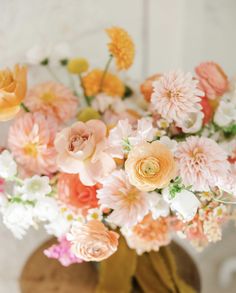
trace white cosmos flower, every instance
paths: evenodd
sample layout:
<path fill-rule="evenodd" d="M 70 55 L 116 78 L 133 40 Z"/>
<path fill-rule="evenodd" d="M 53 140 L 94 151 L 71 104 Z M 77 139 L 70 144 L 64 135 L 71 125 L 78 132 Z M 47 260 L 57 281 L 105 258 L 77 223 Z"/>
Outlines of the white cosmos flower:
<path fill-rule="evenodd" d="M 178 144 L 175 140 L 171 139 L 167 136 L 162 136 L 160 139 L 160 143 L 161 143 L 167 146 L 173 153 L 177 150 L 177 146 Z"/>
<path fill-rule="evenodd" d="M 34 65 L 38 65 L 44 60 L 49 57 L 51 49 L 50 46 L 44 46 L 36 45 L 32 47 L 26 52 L 26 59 L 29 64 Z"/>
<path fill-rule="evenodd" d="M 26 200 L 32 200 L 40 198 L 50 193 L 51 191 L 51 187 L 49 184 L 49 179 L 47 176 L 43 176 L 35 175 L 33 177 L 25 179 L 21 188 L 22 198 Z"/>
<path fill-rule="evenodd" d="M 0 154 L 0 177 L 5 178 L 3 179 L 8 179 L 16 175 L 17 171 L 17 166 L 15 161 L 14 160 L 12 155 L 9 151 L 5 150 Z"/>
<path fill-rule="evenodd" d="M 94 209 L 90 209 L 88 210 L 87 219 L 88 221 L 93 220 L 97 220 L 102 221 L 103 218 L 102 217 L 103 213 L 102 212 L 99 208 L 92 208 Z"/>
<path fill-rule="evenodd" d="M 190 113 L 181 123 L 177 125 L 180 127 L 181 127 L 184 133 L 195 133 L 199 131 L 202 127 L 203 120 L 204 116 L 203 112 L 199 111 L 198 112 L 192 113 Z"/>
<path fill-rule="evenodd" d="M 163 199 L 162 195 L 155 192 L 151 192 L 148 196 L 149 196 L 149 200 L 150 210 L 152 214 L 152 216 L 154 220 L 160 217 L 166 217 L 169 215 L 170 211 L 169 204 Z"/>
<path fill-rule="evenodd" d="M 235 120 L 236 120 L 236 107 L 233 103 L 221 101 L 214 116 L 214 122 L 219 126 L 223 127 L 228 125 Z"/>
<path fill-rule="evenodd" d="M 38 200 L 34 208 L 34 217 L 38 218 L 41 221 L 52 221 L 56 219 L 58 217 L 59 213 L 59 208 L 57 202 L 54 198 L 49 197 L 45 197 L 39 200 Z"/>
<path fill-rule="evenodd" d="M 20 203 L 9 203 L 3 210 L 3 221 L 7 228 L 10 229 L 16 238 L 21 239 L 25 235 L 26 231 L 30 226 L 34 224 L 33 219 L 33 207 L 30 205 L 24 205 Z"/>
<path fill-rule="evenodd" d="M 165 188 L 162 193 L 165 200 L 170 204 L 170 208 L 174 211 L 175 211 L 181 215 L 185 221 L 191 221 L 194 217 L 195 216 L 197 211 L 200 206 L 200 202 L 193 192 L 184 189 L 176 194 L 174 198 L 171 198 L 168 188 Z"/>

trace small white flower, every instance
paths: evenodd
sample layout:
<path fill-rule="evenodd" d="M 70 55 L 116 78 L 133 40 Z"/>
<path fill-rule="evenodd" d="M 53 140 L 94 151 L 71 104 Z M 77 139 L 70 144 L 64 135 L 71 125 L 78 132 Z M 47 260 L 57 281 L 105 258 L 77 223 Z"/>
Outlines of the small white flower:
<path fill-rule="evenodd" d="M 217 219 L 222 219 L 225 215 L 225 214 L 227 211 L 227 209 L 225 205 L 221 204 L 213 210 L 213 216 Z"/>
<path fill-rule="evenodd" d="M 152 124 L 152 120 L 149 118 L 143 118 L 139 120 L 138 119 L 138 123 L 136 131 L 135 132 L 134 131 L 135 135 L 129 138 L 131 145 L 135 145 L 139 144 L 143 142 L 152 141 L 156 133 L 156 129 L 154 128 Z"/>
<path fill-rule="evenodd" d="M 38 45 L 35 45 L 35 46 L 29 49 L 26 54 L 26 58 L 28 63 L 32 65 L 38 65 L 44 60 L 47 58 L 49 58 L 51 49 L 50 47 L 46 45 L 42 46 Z"/>
<path fill-rule="evenodd" d="M 17 171 L 17 166 L 14 160 L 12 155 L 9 151 L 5 150 L 0 154 L 0 177 L 5 178 L 3 179 L 8 179 L 16 175 Z"/>
<path fill-rule="evenodd" d="M 167 136 L 162 136 L 160 139 L 160 143 L 161 143 L 167 146 L 173 153 L 177 150 L 177 146 L 178 144 L 175 140 L 171 139 Z"/>
<path fill-rule="evenodd" d="M 214 116 L 214 122 L 219 126 L 223 127 L 228 125 L 236 119 L 236 108 L 234 104 L 232 103 L 227 103 L 223 101 L 221 101 L 219 106 Z"/>
<path fill-rule="evenodd" d="M 59 213 L 59 208 L 57 202 L 54 198 L 49 197 L 45 197 L 39 200 L 38 200 L 34 208 L 34 217 L 38 218 L 41 221 L 51 221 L 55 220 Z"/>
<path fill-rule="evenodd" d="M 204 115 L 201 111 L 197 111 L 199 112 L 191 113 L 182 121 L 181 122 L 178 126 L 181 127 L 184 133 L 195 133 L 199 131 L 202 127 Z"/>
<path fill-rule="evenodd" d="M 30 205 L 24 205 L 20 203 L 9 203 L 3 210 L 3 221 L 7 228 L 11 230 L 15 237 L 21 239 L 25 235 L 26 231 L 30 226 L 34 224 L 33 219 L 33 207 Z"/>
<path fill-rule="evenodd" d="M 33 177 L 25 179 L 22 187 L 21 188 L 22 198 L 25 200 L 32 200 L 40 198 L 50 193 L 51 191 L 51 187 L 49 184 L 49 178 L 46 176 L 42 176 L 34 175 Z"/>
<path fill-rule="evenodd" d="M 68 214 L 62 213 L 60 212 L 56 218 L 55 219 L 44 226 L 48 234 L 53 235 L 58 238 L 66 234 L 69 230 L 73 221 L 74 220 L 68 220 L 67 215 Z"/>
<path fill-rule="evenodd" d="M 166 201 L 170 204 L 170 208 L 178 213 L 183 217 L 185 221 L 191 221 L 194 217 L 195 216 L 197 211 L 200 206 L 200 202 L 193 192 L 184 189 L 176 194 L 174 198 L 171 198 L 168 187 L 163 190 L 163 196 Z"/>
<path fill-rule="evenodd" d="M 168 121 L 162 118 L 158 120 L 157 123 L 158 128 L 165 129 L 167 129 L 169 126 L 170 125 Z"/>
<path fill-rule="evenodd" d="M 71 49 L 68 43 L 64 42 L 62 42 L 57 44 L 53 47 L 52 48 L 50 56 L 50 64 L 55 65 L 59 64 L 60 60 L 67 59 L 69 59 L 71 57 L 72 53 L 71 54 Z"/>
<path fill-rule="evenodd" d="M 163 198 L 162 195 L 155 192 L 153 192 L 148 195 L 149 196 L 149 200 L 150 210 L 152 214 L 152 216 L 154 220 L 160 217 L 166 217 L 168 216 L 170 212 L 169 205 Z"/>
<path fill-rule="evenodd" d="M 92 208 L 94 209 L 90 209 L 88 210 L 87 219 L 88 221 L 93 220 L 98 220 L 102 221 L 103 217 L 101 216 L 103 215 L 101 210 L 98 208 Z"/>

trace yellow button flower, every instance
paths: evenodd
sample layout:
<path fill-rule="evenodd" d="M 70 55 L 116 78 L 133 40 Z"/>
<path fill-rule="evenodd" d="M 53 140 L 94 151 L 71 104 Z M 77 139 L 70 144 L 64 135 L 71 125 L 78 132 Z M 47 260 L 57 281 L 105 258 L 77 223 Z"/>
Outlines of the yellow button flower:
<path fill-rule="evenodd" d="M 88 61 L 84 58 L 74 58 L 69 60 L 67 66 L 67 70 L 72 74 L 80 74 L 87 71 L 89 67 L 89 65 Z"/>
<path fill-rule="evenodd" d="M 79 121 L 86 122 L 93 119 L 100 119 L 101 117 L 99 113 L 94 109 L 90 107 L 88 107 L 84 109 L 77 115 L 77 118 Z"/>

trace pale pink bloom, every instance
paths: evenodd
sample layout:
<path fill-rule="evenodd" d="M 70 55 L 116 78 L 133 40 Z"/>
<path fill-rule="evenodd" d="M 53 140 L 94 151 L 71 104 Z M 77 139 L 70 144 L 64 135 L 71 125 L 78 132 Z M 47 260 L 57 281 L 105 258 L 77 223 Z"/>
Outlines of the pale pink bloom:
<path fill-rule="evenodd" d="M 70 127 L 65 128 L 59 133 L 57 135 L 55 142 L 55 146 L 57 150 L 58 154 L 57 162 L 59 167 L 63 172 L 75 174 L 79 173 L 80 179 L 83 184 L 89 186 L 94 185 L 102 179 L 103 177 L 108 175 L 115 167 L 115 163 L 110 154 L 107 153 L 107 149 L 108 145 L 106 135 L 107 129 L 105 124 L 99 120 L 91 120 L 85 123 L 83 122 L 76 122 Z"/>
<path fill-rule="evenodd" d="M 221 67 L 217 64 L 213 62 L 204 62 L 206 63 L 202 63 L 194 69 L 200 82 L 199 81 L 199 86 L 205 93 L 208 99 L 214 99 L 218 97 L 223 95 L 228 89 L 229 85 L 229 82 L 227 76 Z"/>
<path fill-rule="evenodd" d="M 169 244 L 171 240 L 169 226 L 166 218 L 159 217 L 158 219 L 154 220 L 150 214 L 145 216 L 142 222 L 137 225 L 131 229 L 123 228 L 122 233 L 126 240 L 128 245 L 131 249 L 135 249 L 140 256 L 143 252 L 158 251 L 161 246 L 164 246 Z"/>
<path fill-rule="evenodd" d="M 108 95 L 104 93 L 99 93 L 101 94 L 96 95 L 92 103 L 92 107 L 98 111 L 101 111 L 99 112 L 104 113 L 114 102 L 114 100 L 119 97 L 115 97 L 109 96 Z"/>
<path fill-rule="evenodd" d="M 44 251 L 44 254 L 49 258 L 57 259 L 62 265 L 67 267 L 68 266 L 75 263 L 80 263 L 83 261 L 82 260 L 73 254 L 71 250 L 71 245 L 69 241 L 67 240 L 65 236 L 64 236 L 60 238 L 58 243 L 53 245 Z"/>
<path fill-rule="evenodd" d="M 216 142 L 211 139 L 203 137 L 192 136 L 188 138 L 187 137 L 186 141 L 178 144 L 178 148 L 176 154 L 179 163 L 180 175 L 185 185 L 192 185 L 196 191 L 208 191 L 210 187 L 216 186 L 218 182 L 227 176 L 229 169 L 229 164 L 227 160 L 227 155 L 220 147 Z"/>
<path fill-rule="evenodd" d="M 139 120 L 138 120 L 136 129 L 133 136 L 130 137 L 129 140 L 131 144 L 131 145 L 135 145 L 140 144 L 144 142 L 148 142 L 153 140 L 157 131 L 158 130 L 154 128 L 152 123 L 152 119 L 146 117 Z"/>
<path fill-rule="evenodd" d="M 122 170 L 114 171 L 110 176 L 105 178 L 102 182 L 103 186 L 101 189 L 97 190 L 97 196 L 102 207 L 112 209 L 111 214 L 107 217 L 107 221 L 119 226 L 132 226 L 136 224 L 142 220 L 144 216 L 148 213 L 149 209 L 149 195 L 146 193 L 139 190 L 135 187 L 130 184 L 128 178 L 127 174 Z"/>
<path fill-rule="evenodd" d="M 109 144 L 111 148 L 109 150 L 113 157 L 121 158 L 122 159 L 127 148 L 129 142 L 129 138 L 133 132 L 132 127 L 129 122 L 127 118 L 126 120 L 120 120 L 117 125 L 117 126 L 110 130 L 109 137 Z"/>
<path fill-rule="evenodd" d="M 8 141 L 9 147 L 15 159 L 20 166 L 30 173 L 32 172 L 36 174 L 43 174 L 47 175 L 53 173 L 57 171 L 56 158 L 56 151 L 54 147 L 54 141 L 56 134 L 57 129 L 57 125 L 56 120 L 39 112 L 33 113 L 27 113 L 19 117 L 10 128 L 9 132 Z"/>
<path fill-rule="evenodd" d="M 60 122 L 65 122 L 76 116 L 78 105 L 78 98 L 73 95 L 72 91 L 63 85 L 58 83 L 52 82 L 47 82 L 35 86 L 29 90 L 28 94 L 25 99 L 24 102 L 28 108 L 32 111 L 42 111 L 48 114 L 53 116 Z"/>
<path fill-rule="evenodd" d="M 193 79 L 193 77 L 190 72 L 186 74 L 180 71 L 172 71 L 166 74 L 165 74 L 157 81 L 153 82 L 154 91 L 151 98 L 151 104 L 154 110 L 155 110 L 164 118 L 170 122 L 175 121 L 180 122 L 190 113 L 194 113 L 200 111 L 201 107 L 200 104 L 201 100 L 199 96 L 202 96 L 203 94 L 197 87 L 198 81 Z"/>
<path fill-rule="evenodd" d="M 67 234 L 67 238 L 71 244 L 72 251 L 76 256 L 85 261 L 101 261 L 109 257 L 116 252 L 118 246 L 118 242 L 119 234 L 113 231 L 109 231 L 103 223 L 97 220 L 92 220 L 85 224 L 76 223 L 71 227 L 70 233 Z"/>

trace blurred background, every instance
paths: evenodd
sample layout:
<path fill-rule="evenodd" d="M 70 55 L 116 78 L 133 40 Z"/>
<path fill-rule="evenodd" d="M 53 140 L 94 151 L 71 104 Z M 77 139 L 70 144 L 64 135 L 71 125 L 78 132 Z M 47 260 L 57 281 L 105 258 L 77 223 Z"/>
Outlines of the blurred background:
<path fill-rule="evenodd" d="M 154 73 L 180 68 L 189 71 L 193 71 L 194 67 L 202 61 L 214 60 L 219 63 L 231 78 L 236 74 L 236 30 L 236 0 L 230 0 L 72 0 L 0 0 L 0 67 L 10 66 L 16 62 L 25 60 L 26 52 L 30 49 L 38 46 L 46 48 L 68 44 L 73 56 L 83 56 L 90 60 L 93 65 L 103 66 L 107 57 L 105 28 L 112 25 L 117 25 L 125 28 L 132 36 L 136 44 L 136 57 L 135 64 L 128 73 L 134 79 L 141 80 L 145 77 Z M 199 254 L 186 244 L 184 244 L 197 263 L 202 277 L 203 293 L 236 292 L 236 279 L 233 274 L 235 268 L 236 273 L 236 227 L 225 228 L 223 241 L 208 248 L 203 252 Z M 23 264 L 34 249 L 48 237 L 43 231 L 32 231 L 21 241 L 15 240 L 9 231 L 0 224 L 0 293 L 20 293 L 17 281 Z M 0 145 L 4 144 L 8 125 L 0 125 Z M 224 264 L 230 260 L 231 264 L 224 269 Z M 225 283 L 225 288 L 220 283 L 221 277 Z M 222 269 L 224 273 L 220 273 Z"/>

